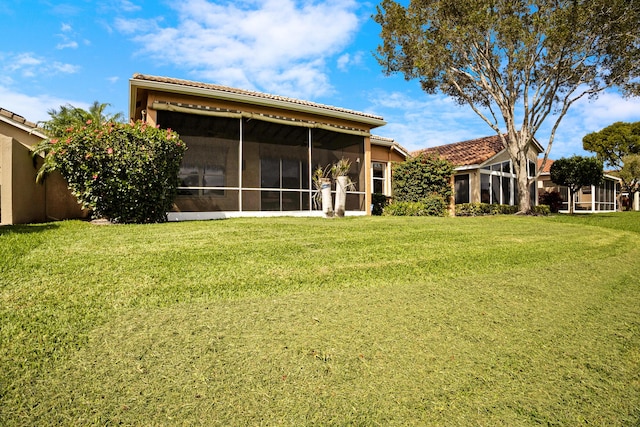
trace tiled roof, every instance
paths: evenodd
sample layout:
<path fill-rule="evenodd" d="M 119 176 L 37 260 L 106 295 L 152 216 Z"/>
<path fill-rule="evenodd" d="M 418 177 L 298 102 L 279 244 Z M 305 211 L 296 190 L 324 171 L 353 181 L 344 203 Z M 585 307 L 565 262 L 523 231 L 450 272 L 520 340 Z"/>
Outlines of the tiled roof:
<path fill-rule="evenodd" d="M 173 78 L 147 75 L 137 73 L 133 75 L 133 80 L 139 80 L 179 85 L 182 86 L 208 90 L 225 92 L 231 94 L 247 96 L 268 100 L 277 101 L 303 106 L 325 109 L 331 111 L 345 113 L 377 120 L 384 120 L 381 116 L 360 112 L 332 106 L 286 97 L 259 92 L 240 89 L 219 85 Z"/>
<path fill-rule="evenodd" d="M 411 153 L 415 156 L 422 154 L 432 155 L 435 154 L 451 162 L 456 166 L 464 166 L 480 164 L 493 157 L 504 149 L 503 143 L 498 135 L 486 137 L 424 149 Z"/>
<path fill-rule="evenodd" d="M 20 124 L 32 129 L 37 129 L 37 124 L 29 121 L 25 119 L 25 118 L 10 111 L 0 107 L 0 116 L 4 117 L 18 124 Z"/>
<path fill-rule="evenodd" d="M 537 163 L 537 167 L 541 174 L 542 173 L 550 173 L 550 169 L 552 164 L 553 164 L 554 160 L 550 159 L 547 159 L 544 169 L 540 169 L 542 164 L 543 159 L 538 159 Z"/>

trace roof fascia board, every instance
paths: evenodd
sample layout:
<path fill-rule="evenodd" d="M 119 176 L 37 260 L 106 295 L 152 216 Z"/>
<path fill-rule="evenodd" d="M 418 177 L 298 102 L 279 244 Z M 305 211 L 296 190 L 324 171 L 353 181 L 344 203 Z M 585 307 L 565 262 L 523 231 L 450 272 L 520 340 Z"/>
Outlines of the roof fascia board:
<path fill-rule="evenodd" d="M 251 95 L 232 93 L 215 89 L 185 86 L 173 83 L 160 82 L 135 79 L 130 79 L 131 95 L 131 100 L 130 113 L 133 115 L 131 110 L 135 107 L 135 88 L 161 91 L 186 95 L 198 96 L 206 98 L 213 98 L 222 100 L 282 109 L 291 111 L 302 112 L 367 124 L 373 127 L 377 127 L 385 125 L 385 121 L 371 117 L 367 117 L 340 111 L 333 111 L 325 108 L 308 105 L 298 104 L 280 100 L 255 97 Z"/>
<path fill-rule="evenodd" d="M 24 131 L 30 134 L 32 134 L 39 137 L 43 139 L 44 139 L 48 138 L 41 132 L 36 128 L 32 128 L 23 124 L 10 119 L 1 115 L 0 116 L 0 120 L 8 124 Z"/>

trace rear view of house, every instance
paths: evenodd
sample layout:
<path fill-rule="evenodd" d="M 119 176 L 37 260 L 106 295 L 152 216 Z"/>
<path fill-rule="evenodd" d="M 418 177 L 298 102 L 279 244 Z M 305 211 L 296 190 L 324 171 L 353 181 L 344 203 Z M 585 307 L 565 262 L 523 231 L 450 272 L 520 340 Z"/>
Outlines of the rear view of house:
<path fill-rule="evenodd" d="M 347 215 L 369 215 L 372 191 L 390 193 L 390 163 L 406 159 L 406 152 L 392 140 L 371 136 L 371 130 L 385 124 L 380 116 L 289 98 L 205 83 L 136 74 L 130 81 L 130 119 L 143 120 L 152 125 L 177 131 L 188 147 L 180 171 L 180 186 L 174 209 L 169 215 L 170 220 L 267 215 L 307 215 L 322 214 L 314 202 L 313 172 L 318 168 L 325 168 L 343 158 L 351 163 L 348 174 L 353 186 L 348 190 L 346 203 Z"/>

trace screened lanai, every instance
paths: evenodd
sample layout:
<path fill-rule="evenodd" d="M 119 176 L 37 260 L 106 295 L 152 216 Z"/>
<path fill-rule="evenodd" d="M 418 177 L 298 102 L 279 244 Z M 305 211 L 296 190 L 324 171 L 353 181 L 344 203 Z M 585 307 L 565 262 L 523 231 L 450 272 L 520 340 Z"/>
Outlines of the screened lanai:
<path fill-rule="evenodd" d="M 222 218 L 234 216 L 289 215 L 323 215 L 316 201 L 313 174 L 318 167 L 324 169 L 344 158 L 350 162 L 349 177 L 352 184 L 347 191 L 346 212 L 352 216 L 370 213 L 372 182 L 372 162 L 398 160 L 396 143 L 380 139 L 373 157 L 371 130 L 386 123 L 379 116 L 302 100 L 213 84 L 163 77 L 135 74 L 130 81 L 130 119 L 177 131 L 187 147 L 179 173 L 179 187 L 173 210 L 169 214 L 169 220 Z"/>
<path fill-rule="evenodd" d="M 318 167 L 325 168 L 343 158 L 350 160 L 351 166 L 349 176 L 354 185 L 347 191 L 347 211 L 365 212 L 365 190 L 361 184 L 365 183 L 364 152 L 364 136 L 316 128 L 278 123 L 249 118 L 212 117 L 169 111 L 158 111 L 157 122 L 162 128 L 170 128 L 176 130 L 188 147 L 181 166 L 179 192 L 175 202 L 177 212 L 307 212 L 320 211 L 314 200 L 315 191 L 311 174 Z"/>

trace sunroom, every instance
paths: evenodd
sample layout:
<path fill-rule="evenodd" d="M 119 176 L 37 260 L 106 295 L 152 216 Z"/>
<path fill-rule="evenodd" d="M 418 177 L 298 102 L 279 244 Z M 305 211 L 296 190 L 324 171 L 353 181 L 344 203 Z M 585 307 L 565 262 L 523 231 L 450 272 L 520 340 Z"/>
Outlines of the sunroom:
<path fill-rule="evenodd" d="M 176 130 L 188 147 L 180 169 L 180 184 L 173 212 L 169 213 L 169 220 L 219 218 L 235 216 L 288 215 L 321 215 L 320 206 L 316 203 L 313 173 L 318 168 L 324 169 L 344 158 L 350 162 L 348 175 L 352 184 L 347 193 L 346 208 L 348 216 L 369 214 L 372 187 L 371 129 L 385 124 L 381 117 L 325 105 L 221 86 L 138 74 L 131 79 L 131 119 L 143 119 L 153 125 Z"/>

